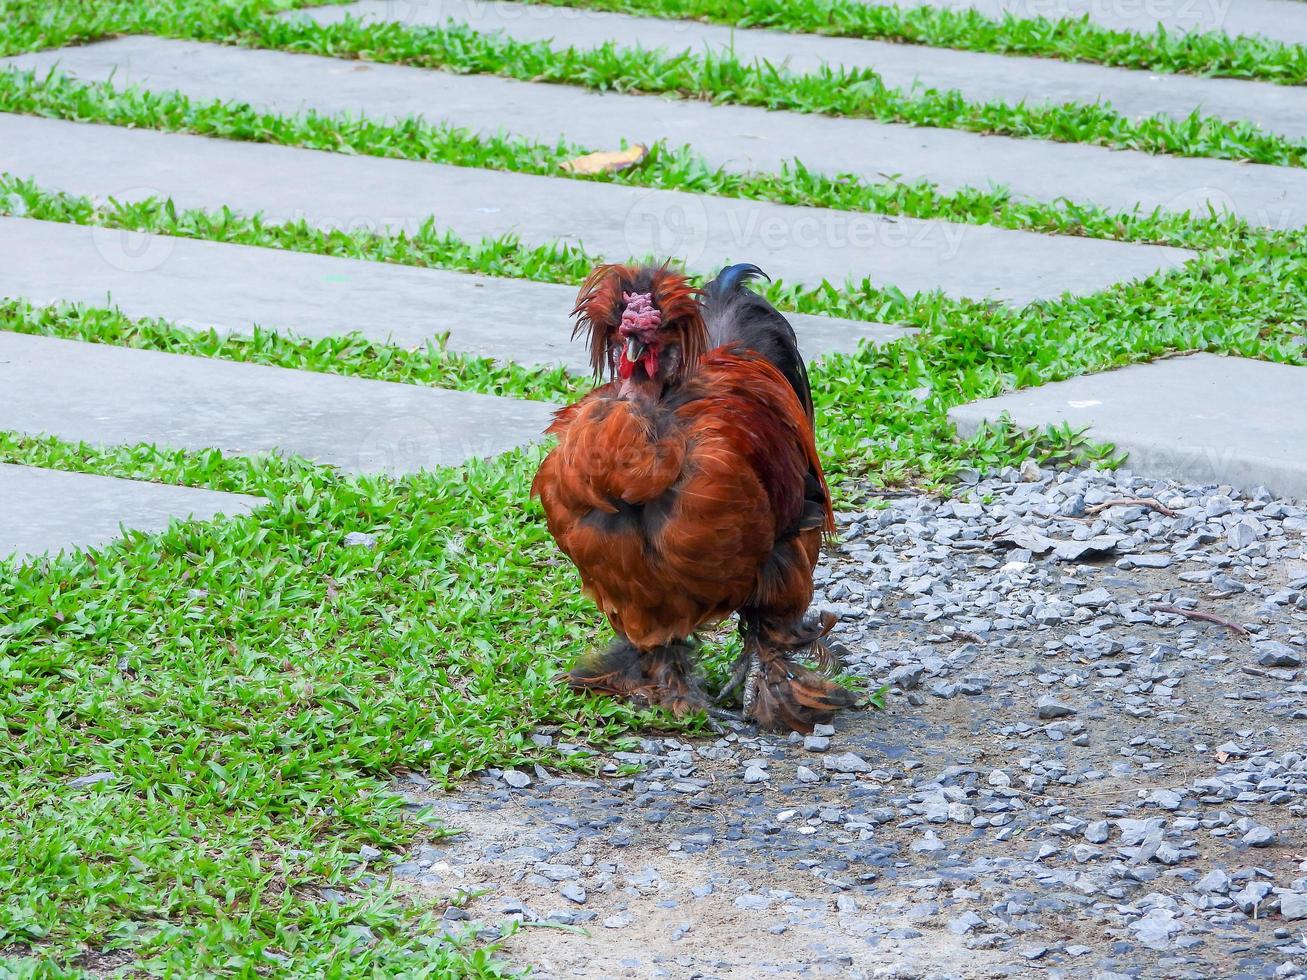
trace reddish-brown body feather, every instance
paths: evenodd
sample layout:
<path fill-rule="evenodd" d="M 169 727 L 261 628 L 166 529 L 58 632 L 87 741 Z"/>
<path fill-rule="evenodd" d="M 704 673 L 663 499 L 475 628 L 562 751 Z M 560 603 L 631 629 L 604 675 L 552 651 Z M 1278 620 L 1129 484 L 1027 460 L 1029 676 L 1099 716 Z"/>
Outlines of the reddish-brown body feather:
<path fill-rule="evenodd" d="M 654 403 L 619 398 L 617 384 L 609 384 L 559 412 L 549 431 L 560 439 L 537 473 L 532 492 L 541 498 L 552 535 L 579 569 L 585 589 L 620 634 L 642 649 L 685 639 L 700 628 L 742 610 L 768 624 L 798 621 L 812 599 L 812 575 L 823 533 L 834 525 L 810 422 L 790 383 L 767 361 L 747 351 L 723 348 L 703 354 L 688 379 Z"/>

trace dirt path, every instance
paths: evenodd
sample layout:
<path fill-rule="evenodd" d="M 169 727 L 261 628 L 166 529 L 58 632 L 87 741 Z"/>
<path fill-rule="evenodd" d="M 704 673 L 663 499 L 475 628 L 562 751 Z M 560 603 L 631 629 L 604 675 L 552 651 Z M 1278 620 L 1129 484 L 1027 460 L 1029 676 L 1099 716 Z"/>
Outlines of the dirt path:
<path fill-rule="evenodd" d="M 551 977 L 1167 977 L 1298 977 L 1307 961 L 1307 690 L 1302 509 L 1267 500 L 1234 500 L 1209 488 L 1184 491 L 1082 478 L 979 487 L 976 506 L 904 499 L 889 512 L 845 516 L 846 541 L 823 574 L 827 605 L 841 608 L 852 671 L 895 682 L 887 712 L 849 714 L 830 738 L 759 737 L 747 727 L 707 740 L 646 739 L 640 753 L 617 755 L 601 779 L 489 773 L 449 796 L 404 787 L 465 835 L 420 853 L 394 871 L 424 900 L 444 902 L 452 889 L 476 893 L 450 925 L 524 923 L 503 947 L 510 959 Z M 1079 527 L 1122 539 L 1107 554 L 1074 564 L 993 545 L 1014 520 L 1061 539 Z M 1165 493 L 1176 517 L 1141 508 L 1095 524 L 1057 513 L 1069 496 L 1137 496 Z M 1251 633 L 1154 613 L 1152 606 L 1190 602 L 1250 629 Z M 1249 517 L 1252 531 L 1229 530 Z"/>

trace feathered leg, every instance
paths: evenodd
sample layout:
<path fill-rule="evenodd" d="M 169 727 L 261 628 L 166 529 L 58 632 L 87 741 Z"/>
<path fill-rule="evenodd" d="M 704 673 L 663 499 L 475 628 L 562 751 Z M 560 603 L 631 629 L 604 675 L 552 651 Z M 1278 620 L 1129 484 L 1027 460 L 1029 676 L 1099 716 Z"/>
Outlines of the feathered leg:
<path fill-rule="evenodd" d="M 585 658 L 563 677 L 574 690 L 585 690 L 629 700 L 641 706 L 659 705 L 679 717 L 702 710 L 718 716 L 722 713 L 713 710 L 699 684 L 691 663 L 692 646 L 688 643 L 674 643 L 643 649 L 637 647 L 627 639 L 619 636 L 607 649 Z"/>
<path fill-rule="evenodd" d="M 857 699 L 852 692 L 829 681 L 819 673 L 802 665 L 797 658 L 805 652 L 817 660 L 829 675 L 839 666 L 823 639 L 834 625 L 834 617 L 826 613 L 815 623 L 797 623 L 785 626 L 750 617 L 741 621 L 744 645 L 728 690 L 738 682 L 742 688 L 741 699 L 744 717 L 769 730 L 791 730 L 807 733 L 817 724 L 828 722 L 837 711 L 854 707 Z"/>

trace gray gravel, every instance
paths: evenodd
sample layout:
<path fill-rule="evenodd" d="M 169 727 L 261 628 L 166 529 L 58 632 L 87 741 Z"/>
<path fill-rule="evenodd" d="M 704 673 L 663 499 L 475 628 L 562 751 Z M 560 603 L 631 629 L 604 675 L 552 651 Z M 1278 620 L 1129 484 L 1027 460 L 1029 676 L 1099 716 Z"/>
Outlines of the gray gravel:
<path fill-rule="evenodd" d="M 529 928 L 507 940 L 506 952 L 545 976 L 642 977 L 1299 977 L 1307 972 L 1307 577 L 1307 509 L 1262 492 L 1153 483 L 1123 474 L 1044 473 L 1032 465 L 964 487 L 957 500 L 869 497 L 866 510 L 841 515 L 842 541 L 819 570 L 820 604 L 837 612 L 847 670 L 877 686 L 889 680 L 888 711 L 847 714 L 808 738 L 762 736 L 743 725 L 708 739 L 650 738 L 603 759 L 595 779 L 537 771 L 530 784 L 493 770 L 447 797 L 408 781 L 401 789 L 468 834 L 405 856 L 392 871 L 434 902 L 457 890 L 480 893 L 468 906 L 472 927 L 499 931 L 508 920 L 580 926 L 587 933 Z M 537 737 L 567 754 L 582 751 L 551 731 Z M 1188 618 L 1158 607 L 1211 614 L 1235 627 Z"/>

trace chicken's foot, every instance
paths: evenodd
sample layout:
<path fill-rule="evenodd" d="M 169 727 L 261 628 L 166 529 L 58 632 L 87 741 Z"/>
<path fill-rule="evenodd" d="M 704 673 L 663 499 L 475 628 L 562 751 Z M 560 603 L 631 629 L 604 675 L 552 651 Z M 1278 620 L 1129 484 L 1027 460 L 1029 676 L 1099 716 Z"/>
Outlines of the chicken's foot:
<path fill-rule="evenodd" d="M 731 702 L 739 691 L 743 700 L 756 682 L 762 665 L 755 650 L 746 649 L 737 658 L 731 672 L 731 676 L 714 699 L 715 704 L 722 705 Z"/>
<path fill-rule="evenodd" d="M 694 649 L 689 643 L 679 642 L 643 649 L 619 636 L 607 649 L 583 659 L 569 672 L 560 676 L 575 690 L 584 690 L 625 699 L 642 706 L 660 706 L 680 717 L 699 711 L 705 712 L 712 719 L 737 721 L 736 716 L 710 703 L 694 673 L 691 658 Z"/>
<path fill-rule="evenodd" d="M 833 622 L 823 617 L 816 625 L 797 624 L 781 628 L 755 620 L 744 625 L 744 646 L 727 689 L 742 685 L 741 699 L 744 717 L 765 729 L 810 732 L 816 724 L 828 722 L 837 711 L 855 707 L 856 695 L 798 662 L 798 654 L 804 649 L 821 661 L 832 656 L 821 640 Z"/>

